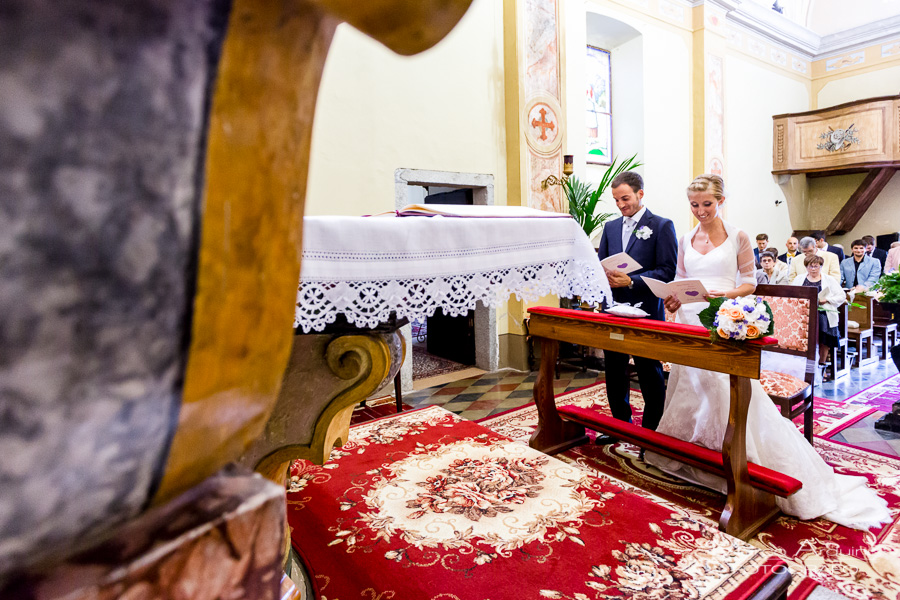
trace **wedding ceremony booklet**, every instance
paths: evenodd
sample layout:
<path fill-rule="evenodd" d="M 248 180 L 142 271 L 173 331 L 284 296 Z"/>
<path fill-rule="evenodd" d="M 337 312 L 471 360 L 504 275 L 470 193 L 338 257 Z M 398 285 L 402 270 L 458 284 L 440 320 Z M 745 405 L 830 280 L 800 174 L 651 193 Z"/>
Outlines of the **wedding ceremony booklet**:
<path fill-rule="evenodd" d="M 642 276 L 642 278 L 652 292 L 659 298 L 664 299 L 673 294 L 683 304 L 697 302 L 706 302 L 707 291 L 699 279 L 690 279 L 675 281 L 667 283 L 648 277 Z"/>
<path fill-rule="evenodd" d="M 619 271 L 627 274 L 641 269 L 642 266 L 625 252 L 621 252 L 608 257 L 600 261 L 604 269 L 608 271 Z"/>
<path fill-rule="evenodd" d="M 445 204 L 409 204 L 398 210 L 380 213 L 368 216 L 395 216 L 399 217 L 418 216 L 438 216 L 476 218 L 527 218 L 531 217 L 546 218 L 572 218 L 568 213 L 560 213 L 519 206 L 493 205 L 467 205 Z"/>

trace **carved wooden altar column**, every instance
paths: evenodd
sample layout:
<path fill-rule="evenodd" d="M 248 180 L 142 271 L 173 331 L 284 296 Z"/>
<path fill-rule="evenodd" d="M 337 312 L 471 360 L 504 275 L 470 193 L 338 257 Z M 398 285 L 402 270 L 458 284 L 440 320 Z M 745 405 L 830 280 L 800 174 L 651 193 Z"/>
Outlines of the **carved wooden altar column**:
<path fill-rule="evenodd" d="M 463 15 L 471 0 L 311 0 L 157 1 L 124 5 L 107 0 L 63 1 L 9 0 L 0 12 L 0 79 L 0 207 L 2 211 L 0 322 L 0 445 L 7 453 L 0 465 L 0 594 L 10 578 L 34 569 L 49 570 L 67 555 L 115 535 L 125 523 L 134 524 L 150 505 L 167 505 L 244 453 L 263 431 L 276 403 L 294 338 L 292 327 L 312 126 L 319 81 L 334 29 L 344 20 L 402 54 L 413 54 L 437 44 Z M 331 355 L 338 375 L 352 369 L 354 351 L 341 345 Z M 267 526 L 239 531 L 245 542 L 281 529 Z M 264 497 L 273 486 L 252 475 L 246 478 Z M 53 593 L 70 594 L 63 584 L 88 585 L 85 579 L 62 580 Z M 219 550 L 237 542 L 211 536 Z M 265 577 L 270 592 L 277 593 L 277 577 Z M 105 570 L 91 570 L 100 585 Z"/>

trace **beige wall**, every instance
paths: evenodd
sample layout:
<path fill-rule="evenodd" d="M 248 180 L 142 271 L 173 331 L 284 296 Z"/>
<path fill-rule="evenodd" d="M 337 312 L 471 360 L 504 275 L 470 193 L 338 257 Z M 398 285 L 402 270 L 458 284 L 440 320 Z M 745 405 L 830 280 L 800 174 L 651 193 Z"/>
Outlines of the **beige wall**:
<path fill-rule="evenodd" d="M 753 240 L 758 233 L 768 233 L 771 244 L 784 252 L 785 242 L 792 232 L 787 202 L 775 205 L 776 200 L 785 200 L 784 193 L 771 174 L 773 138 L 772 115 L 807 110 L 810 102 L 808 84 L 737 53 L 725 56 L 724 69 L 724 100 L 725 108 L 726 188 L 729 195 L 726 217 L 728 221 L 747 232 Z"/>
<path fill-rule="evenodd" d="M 844 235 L 829 236 L 828 242 L 842 244 L 845 251 L 849 251 L 851 241 L 866 235 L 878 235 L 900 231 L 900 177 L 895 176 L 876 199 L 854 229 Z M 849 175 L 809 179 L 809 191 L 811 202 L 819 210 L 813 211 L 811 222 L 813 228 L 822 229 L 826 228 L 834 216 L 865 177 L 865 173 Z"/>
<path fill-rule="evenodd" d="M 493 174 L 495 186 L 495 204 L 506 204 L 502 3 L 491 0 L 476 0 L 457 27 L 435 47 L 415 57 L 400 57 L 346 25 L 339 26 L 328 56 L 321 85 L 313 131 L 306 215 L 356 215 L 394 209 L 394 172 L 400 168 Z"/>
<path fill-rule="evenodd" d="M 828 81 L 817 94 L 817 108 L 825 108 L 847 102 L 868 98 L 900 94 L 900 66 L 889 66 L 884 68 Z"/>
<path fill-rule="evenodd" d="M 819 92 L 817 97 L 818 107 L 826 107 L 865 98 L 894 95 L 900 92 L 900 66 L 888 66 L 878 70 L 846 76 L 826 83 Z M 810 215 L 811 228 L 826 228 L 831 221 L 865 177 L 864 173 L 853 175 L 809 179 Z M 867 234 L 876 235 L 900 231 L 900 177 L 895 176 L 878 197 L 854 229 L 842 236 L 833 236 L 830 241 L 840 243 L 848 250 L 851 241 Z"/>
<path fill-rule="evenodd" d="M 888 233 L 894 233 L 900 231 L 900 177 L 895 175 L 852 231 L 845 236 L 835 237 L 835 240 L 843 244 L 845 248 L 850 248 L 849 243 L 867 234 L 875 236 Z"/>

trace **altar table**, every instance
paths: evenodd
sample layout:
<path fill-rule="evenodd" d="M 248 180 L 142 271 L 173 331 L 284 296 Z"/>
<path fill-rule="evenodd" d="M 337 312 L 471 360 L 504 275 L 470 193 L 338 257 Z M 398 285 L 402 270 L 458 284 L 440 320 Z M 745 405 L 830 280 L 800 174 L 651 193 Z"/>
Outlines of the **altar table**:
<path fill-rule="evenodd" d="M 548 218 L 364 217 L 305 217 L 301 277 L 298 293 L 295 324 L 305 332 L 320 331 L 340 315 L 359 327 L 370 328 L 386 321 L 392 312 L 411 321 L 431 316 L 438 307 L 448 316 L 464 315 L 480 301 L 487 306 L 498 306 L 514 294 L 520 299 L 533 300 L 551 294 L 561 297 L 580 296 L 585 302 L 598 303 L 612 294 L 594 249 L 578 223 L 570 217 L 556 214 Z"/>
<path fill-rule="evenodd" d="M 577 222 L 567 215 L 548 213 L 547 217 L 510 218 L 496 217 L 463 218 L 449 217 L 305 217 L 302 264 L 295 319 L 297 331 L 278 400 L 263 434 L 242 460 L 274 481 L 284 482 L 288 463 L 301 457 L 322 464 L 333 446 L 346 442 L 353 407 L 396 377 L 405 353 L 405 343 L 397 328 L 407 320 L 422 319 L 440 308 L 450 316 L 466 313 L 480 302 L 494 307 L 512 295 L 532 300 L 545 295 L 578 296 L 595 303 L 611 296 L 610 288 L 593 247 Z M 501 214 L 507 207 L 467 207 Z"/>

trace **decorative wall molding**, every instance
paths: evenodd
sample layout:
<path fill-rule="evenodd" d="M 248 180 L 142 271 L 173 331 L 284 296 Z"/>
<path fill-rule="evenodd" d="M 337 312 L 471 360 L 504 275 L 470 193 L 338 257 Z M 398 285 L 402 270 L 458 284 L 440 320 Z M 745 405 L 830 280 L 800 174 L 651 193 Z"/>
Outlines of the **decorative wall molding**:
<path fill-rule="evenodd" d="M 741 27 L 771 43 L 782 47 L 798 57 L 810 62 L 830 58 L 878 44 L 884 44 L 888 47 L 900 37 L 900 15 L 825 36 L 821 36 L 773 11 L 753 2 L 737 0 L 706 0 L 705 4 L 725 11 L 729 23 Z M 882 56 L 891 56 L 893 52 Z"/>
<path fill-rule="evenodd" d="M 680 23 L 684 21 L 685 13 L 685 7 L 669 0 L 659 0 L 658 9 L 661 15 L 674 20 Z"/>
<path fill-rule="evenodd" d="M 739 26 L 770 42 L 783 47 L 791 52 L 808 60 L 814 60 L 820 41 L 820 36 L 773 11 L 753 2 L 742 2 L 738 0 L 708 0 L 707 4 L 725 11 L 729 23 Z"/>
<path fill-rule="evenodd" d="M 867 24 L 823 37 L 819 46 L 816 59 L 820 59 L 837 54 L 864 48 L 882 43 L 886 43 L 900 37 L 900 15 L 876 22 Z"/>
<path fill-rule="evenodd" d="M 829 59 L 826 60 L 825 70 L 828 72 L 855 65 L 862 64 L 865 62 L 865 51 L 859 51 L 847 55 Z"/>

